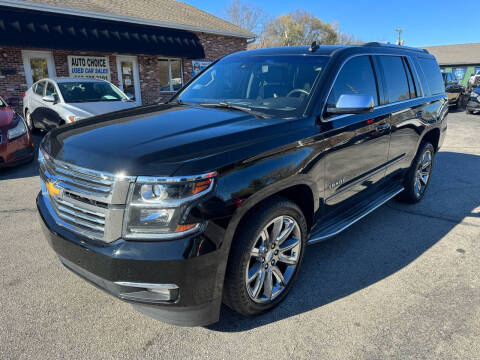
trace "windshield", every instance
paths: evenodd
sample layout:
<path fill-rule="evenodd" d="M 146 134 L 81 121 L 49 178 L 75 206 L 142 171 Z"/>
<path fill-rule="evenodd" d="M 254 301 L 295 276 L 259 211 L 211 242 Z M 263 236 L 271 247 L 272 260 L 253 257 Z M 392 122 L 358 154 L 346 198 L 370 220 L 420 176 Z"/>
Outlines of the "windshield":
<path fill-rule="evenodd" d="M 128 100 L 124 94 L 110 83 L 104 82 L 65 82 L 63 83 L 58 83 L 58 86 L 66 104 L 67 103 L 94 102 L 117 101 Z"/>
<path fill-rule="evenodd" d="M 194 104 L 213 104 L 224 103 L 248 108 L 267 115 L 283 117 L 300 116 L 305 109 L 315 82 L 328 60 L 328 57 L 311 55 L 305 56 L 266 56 L 262 55 L 250 56 L 235 56 L 222 59 L 193 80 L 191 84 L 174 99 L 185 103 Z"/>

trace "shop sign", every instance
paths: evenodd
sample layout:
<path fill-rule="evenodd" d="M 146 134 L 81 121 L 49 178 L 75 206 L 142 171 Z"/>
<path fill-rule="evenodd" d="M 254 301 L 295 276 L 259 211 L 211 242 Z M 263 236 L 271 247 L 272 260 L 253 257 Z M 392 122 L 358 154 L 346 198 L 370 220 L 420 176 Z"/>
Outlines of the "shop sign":
<path fill-rule="evenodd" d="M 204 69 L 212 63 L 212 61 L 208 61 L 192 60 L 192 73 L 194 78 L 197 75 Z"/>
<path fill-rule="evenodd" d="M 69 77 L 80 77 L 93 78 L 105 80 L 111 82 L 111 76 L 109 62 L 109 57 L 78 56 L 68 56 L 68 61 Z"/>

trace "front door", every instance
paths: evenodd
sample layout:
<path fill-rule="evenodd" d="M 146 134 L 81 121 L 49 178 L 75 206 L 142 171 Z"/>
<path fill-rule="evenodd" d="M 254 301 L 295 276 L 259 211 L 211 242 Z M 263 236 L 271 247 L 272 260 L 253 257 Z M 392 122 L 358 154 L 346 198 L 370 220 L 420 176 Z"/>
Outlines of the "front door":
<path fill-rule="evenodd" d="M 324 159 L 325 163 L 325 209 L 328 213 L 341 207 L 352 206 L 379 183 L 384 178 L 388 155 L 390 128 L 389 120 L 391 116 L 383 106 L 377 106 L 381 103 L 378 82 L 374 72 L 373 59 L 369 56 L 357 56 L 347 61 L 340 70 L 327 101 L 330 106 L 334 106 L 339 97 L 343 94 L 359 94 L 372 95 L 375 102 L 375 108 L 372 113 L 334 116 L 324 119 L 330 121 L 324 125 L 324 141 L 328 149 Z"/>
<path fill-rule="evenodd" d="M 141 98 L 141 94 L 139 76 L 137 57 L 133 56 L 117 56 L 117 64 L 118 80 L 120 89 L 128 96 L 139 106 L 142 104 Z"/>
<path fill-rule="evenodd" d="M 29 87 L 36 82 L 41 79 L 46 78 L 52 78 L 56 77 L 55 66 L 53 56 L 51 52 L 39 51 L 22 51 L 22 54 L 27 85 Z"/>

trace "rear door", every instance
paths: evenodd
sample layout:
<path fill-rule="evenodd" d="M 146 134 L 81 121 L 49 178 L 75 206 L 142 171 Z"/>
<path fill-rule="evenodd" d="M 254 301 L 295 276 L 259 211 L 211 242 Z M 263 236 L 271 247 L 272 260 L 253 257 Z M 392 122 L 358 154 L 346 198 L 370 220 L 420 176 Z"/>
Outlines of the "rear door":
<path fill-rule="evenodd" d="M 424 103 L 422 99 L 422 91 L 412 63 L 407 56 L 385 55 L 381 55 L 376 58 L 381 70 L 382 80 L 384 85 L 385 107 L 391 114 L 391 137 L 388 155 L 388 163 L 386 175 L 398 175 L 400 177 L 406 169 L 408 169 L 412 160 L 415 155 L 422 125 L 419 119 L 423 111 Z"/>
<path fill-rule="evenodd" d="M 369 190 L 374 190 L 385 174 L 385 167 L 387 162 L 390 132 L 389 113 L 382 105 L 383 101 L 383 94 L 375 69 L 373 57 L 365 55 L 353 57 L 344 64 L 338 74 L 326 103 L 333 106 L 342 94 L 361 94 L 372 95 L 375 100 L 375 107 L 372 113 L 334 116 L 323 120 L 329 121 L 325 126 L 328 130 L 324 134 L 329 149 L 325 157 L 325 197 L 326 211 L 328 212 L 351 205 L 369 193 Z"/>

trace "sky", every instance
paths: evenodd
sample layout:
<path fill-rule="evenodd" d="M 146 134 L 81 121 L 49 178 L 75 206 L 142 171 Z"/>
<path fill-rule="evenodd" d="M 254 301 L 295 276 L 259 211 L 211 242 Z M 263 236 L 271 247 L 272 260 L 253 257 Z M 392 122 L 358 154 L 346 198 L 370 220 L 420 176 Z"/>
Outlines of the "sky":
<path fill-rule="evenodd" d="M 479 20 L 478 1 L 469 0 L 458 2 L 447 0 L 404 0 L 400 1 L 362 0 L 314 0 L 265 0 L 261 1 L 249 0 L 243 2 L 254 4 L 262 9 L 273 18 L 297 9 L 307 10 L 324 21 L 338 23 L 339 29 L 344 32 L 350 33 L 362 41 L 396 42 L 398 36 L 394 29 L 403 29 L 402 38 L 407 46 L 426 46 L 480 42 L 480 32 L 477 25 Z M 192 5 L 220 17 L 225 18 L 229 1 L 215 0 L 182 0 Z"/>

